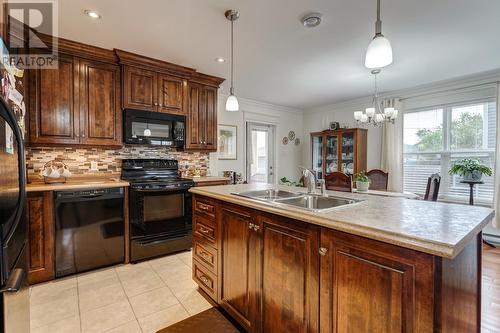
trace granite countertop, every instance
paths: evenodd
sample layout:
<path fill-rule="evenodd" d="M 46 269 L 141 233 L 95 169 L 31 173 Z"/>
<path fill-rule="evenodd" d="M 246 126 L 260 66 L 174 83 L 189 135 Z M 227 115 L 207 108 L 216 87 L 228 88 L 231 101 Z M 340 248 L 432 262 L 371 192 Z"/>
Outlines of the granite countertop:
<path fill-rule="evenodd" d="M 294 219 L 353 234 L 447 258 L 454 258 L 487 224 L 494 216 L 494 210 L 482 207 L 407 199 L 400 197 L 386 197 L 356 193 L 327 191 L 329 195 L 364 200 L 360 202 L 346 206 L 340 206 L 326 212 L 312 212 L 289 206 L 276 206 L 262 201 L 241 197 L 231 193 L 243 192 L 262 189 L 277 188 L 287 191 L 300 192 L 305 192 L 305 189 L 263 184 L 244 184 L 206 187 L 197 187 L 190 189 L 192 193 L 205 196 Z"/>
<path fill-rule="evenodd" d="M 53 191 L 62 190 L 92 189 L 102 188 L 123 187 L 129 187 L 129 182 L 121 180 L 117 178 L 91 178 L 87 179 L 77 178 L 73 179 L 71 178 L 65 183 L 45 184 L 42 180 L 38 181 L 33 181 L 27 184 L 27 192 Z"/>

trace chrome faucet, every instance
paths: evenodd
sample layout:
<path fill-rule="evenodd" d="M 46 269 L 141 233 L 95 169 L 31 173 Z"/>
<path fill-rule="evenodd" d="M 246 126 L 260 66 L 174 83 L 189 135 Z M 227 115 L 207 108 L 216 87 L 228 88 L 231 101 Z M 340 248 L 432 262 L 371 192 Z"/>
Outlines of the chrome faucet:
<path fill-rule="evenodd" d="M 303 174 L 305 186 L 307 187 L 307 192 L 308 194 L 312 194 L 314 191 L 316 187 L 316 177 L 313 171 L 303 167 L 298 167 L 300 168 L 304 171 L 302 171 Z"/>
<path fill-rule="evenodd" d="M 321 196 L 327 196 L 326 191 L 326 184 L 324 179 L 319 179 L 318 181 L 320 188 L 321 192 Z"/>

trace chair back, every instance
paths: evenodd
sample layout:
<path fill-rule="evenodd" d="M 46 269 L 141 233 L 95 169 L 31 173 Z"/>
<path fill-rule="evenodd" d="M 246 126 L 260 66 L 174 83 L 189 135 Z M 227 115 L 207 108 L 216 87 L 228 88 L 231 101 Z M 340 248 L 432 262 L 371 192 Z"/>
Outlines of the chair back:
<path fill-rule="evenodd" d="M 341 191 L 346 192 L 352 192 L 352 180 L 351 176 L 341 172 L 332 172 L 334 173 L 327 174 L 325 177 L 325 185 L 327 190 Z"/>
<path fill-rule="evenodd" d="M 388 173 L 378 169 L 372 169 L 366 173 L 367 176 L 370 180 L 370 189 L 374 190 L 387 191 L 388 185 Z"/>
<path fill-rule="evenodd" d="M 437 201 L 438 197 L 439 189 L 440 185 L 441 177 L 437 172 L 436 174 L 432 174 L 428 179 L 424 200 L 431 201 Z"/>

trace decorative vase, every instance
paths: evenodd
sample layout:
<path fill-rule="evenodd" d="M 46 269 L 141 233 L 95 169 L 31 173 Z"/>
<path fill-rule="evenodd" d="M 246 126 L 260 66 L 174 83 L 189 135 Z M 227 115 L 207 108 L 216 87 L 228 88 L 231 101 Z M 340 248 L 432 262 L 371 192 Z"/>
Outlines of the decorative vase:
<path fill-rule="evenodd" d="M 366 182 L 356 181 L 356 187 L 358 192 L 367 192 L 369 188 L 370 183 L 368 182 Z"/>
<path fill-rule="evenodd" d="M 464 181 L 481 181 L 483 173 L 481 171 L 475 170 L 471 172 L 464 173 L 463 178 Z"/>

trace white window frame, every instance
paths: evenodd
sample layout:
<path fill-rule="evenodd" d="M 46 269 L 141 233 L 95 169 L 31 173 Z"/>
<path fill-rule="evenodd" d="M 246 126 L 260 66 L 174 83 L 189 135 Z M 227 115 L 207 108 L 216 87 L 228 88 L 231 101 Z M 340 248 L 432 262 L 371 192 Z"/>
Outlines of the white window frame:
<path fill-rule="evenodd" d="M 405 114 L 442 109 L 443 143 L 443 150 L 439 151 L 415 153 L 403 153 L 403 156 L 410 155 L 440 155 L 440 175 L 442 184 L 451 186 L 450 176 L 448 172 L 451 165 L 451 155 L 458 154 L 465 154 L 478 155 L 478 153 L 484 153 L 485 157 L 490 156 L 494 161 L 495 155 L 495 148 L 488 148 L 487 130 L 483 130 L 483 148 L 481 151 L 473 150 L 451 150 L 451 134 L 452 112 L 453 108 L 469 106 L 479 104 L 496 103 L 495 98 L 484 98 L 457 103 L 442 104 L 431 106 L 422 107 L 405 110 Z M 444 195 L 440 189 L 439 199 L 445 201 L 461 203 L 468 202 L 469 198 L 462 196 Z M 493 201 L 482 198 L 475 198 L 474 199 L 477 204 L 490 205 Z M 486 112 L 483 119 L 484 124 L 483 129 L 488 129 L 488 112 Z M 496 124 L 497 130 L 500 130 L 498 127 L 500 120 L 496 118 Z M 404 170 L 403 171 L 404 178 Z"/>

